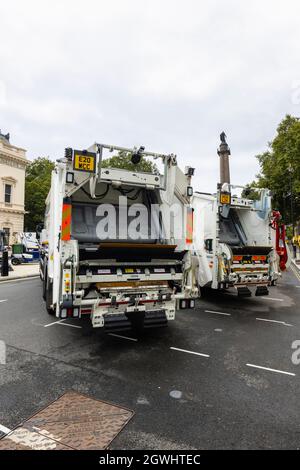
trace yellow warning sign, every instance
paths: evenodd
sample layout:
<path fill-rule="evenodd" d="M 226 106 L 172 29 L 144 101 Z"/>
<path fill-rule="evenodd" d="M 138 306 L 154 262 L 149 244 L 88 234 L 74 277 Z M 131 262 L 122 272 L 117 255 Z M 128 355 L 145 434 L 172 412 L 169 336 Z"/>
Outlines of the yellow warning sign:
<path fill-rule="evenodd" d="M 220 193 L 220 203 L 223 204 L 231 204 L 231 195 L 230 193 L 226 193 L 222 192 L 224 193 Z"/>
<path fill-rule="evenodd" d="M 74 158 L 73 169 L 78 171 L 82 171 L 86 172 L 95 173 L 96 167 L 96 156 L 94 153 L 88 152 L 83 152 L 85 153 L 75 150 L 74 151 Z"/>

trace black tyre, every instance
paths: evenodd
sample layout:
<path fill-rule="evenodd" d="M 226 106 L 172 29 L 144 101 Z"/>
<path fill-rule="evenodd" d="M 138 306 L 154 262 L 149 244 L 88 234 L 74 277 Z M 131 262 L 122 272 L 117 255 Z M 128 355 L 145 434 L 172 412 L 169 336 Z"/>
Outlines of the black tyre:
<path fill-rule="evenodd" d="M 11 260 L 11 264 L 15 266 L 21 264 L 21 261 L 20 260 L 16 258 L 12 258 Z"/>

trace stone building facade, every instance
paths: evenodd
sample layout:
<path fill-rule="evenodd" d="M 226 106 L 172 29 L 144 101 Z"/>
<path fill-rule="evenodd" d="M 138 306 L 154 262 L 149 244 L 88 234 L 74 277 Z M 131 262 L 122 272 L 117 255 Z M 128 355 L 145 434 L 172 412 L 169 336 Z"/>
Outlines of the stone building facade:
<path fill-rule="evenodd" d="M 26 150 L 15 146 L 10 143 L 10 138 L 9 134 L 3 135 L 0 130 L 0 229 L 3 229 L 7 235 L 8 243 L 11 244 L 16 241 L 16 234 L 23 231 L 24 225 L 24 216 L 25 212 L 24 207 L 25 181 L 25 171 L 27 163 L 26 154 Z"/>

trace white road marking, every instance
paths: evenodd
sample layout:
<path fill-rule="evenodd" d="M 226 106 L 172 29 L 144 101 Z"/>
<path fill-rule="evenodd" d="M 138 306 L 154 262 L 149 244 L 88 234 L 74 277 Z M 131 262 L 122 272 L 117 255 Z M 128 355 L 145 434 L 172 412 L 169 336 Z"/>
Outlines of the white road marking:
<path fill-rule="evenodd" d="M 42 326 L 47 327 L 48 327 L 54 324 L 59 323 L 63 320 L 57 320 L 59 321 L 52 322 L 48 324 Z"/>
<path fill-rule="evenodd" d="M 296 288 L 300 288 L 300 286 L 295 286 Z"/>
<path fill-rule="evenodd" d="M 8 300 L 6 299 L 2 299 L 4 300 L 0 300 L 0 303 L 5 302 Z"/>
<path fill-rule="evenodd" d="M 65 323 L 64 324 L 65 319 L 64 319 L 50 323 L 46 325 L 42 325 L 45 327 L 48 327 L 54 325 L 54 324 L 58 324 L 63 326 L 67 326 L 75 328 L 82 328 L 82 326 L 76 325 Z"/>
<path fill-rule="evenodd" d="M 258 320 L 268 322 L 276 323 L 281 324 L 285 326 L 291 327 L 294 326 L 283 321 L 279 321 L 270 319 L 258 318 L 255 319 Z"/>
<path fill-rule="evenodd" d="M 138 340 L 135 338 L 125 336 L 112 333 L 109 333 L 109 336 L 112 336 L 124 339 L 133 341 L 137 342 Z"/>
<path fill-rule="evenodd" d="M 7 434 L 11 432 L 12 431 L 8 428 L 0 424 L 0 432 L 5 433 L 3 434 Z"/>
<path fill-rule="evenodd" d="M 274 301 L 278 301 L 283 302 L 284 299 L 279 298 L 275 298 L 267 296 L 261 296 L 262 299 L 270 300 Z"/>
<path fill-rule="evenodd" d="M 7 280 L 0 280 L 0 287 L 2 284 L 11 283 L 17 283 L 25 281 L 28 281 L 39 278 L 41 276 L 37 275 L 31 275 L 33 276 L 23 277 L 25 278 L 19 277 L 14 278 Z"/>
<path fill-rule="evenodd" d="M 231 316 L 231 314 L 229 313 L 222 312 L 209 310 L 205 310 L 205 312 L 209 313 L 213 313 L 226 316 Z"/>
<path fill-rule="evenodd" d="M 261 369 L 269 371 L 283 374 L 293 376 L 297 375 L 294 373 L 284 371 L 270 368 L 261 366 L 248 363 L 246 365 L 250 367 Z"/>
<path fill-rule="evenodd" d="M 210 357 L 210 355 L 202 353 L 191 351 L 187 350 L 174 347 L 170 347 L 171 350 L 174 350 L 187 353 L 195 355 L 197 355 L 205 357 Z"/>

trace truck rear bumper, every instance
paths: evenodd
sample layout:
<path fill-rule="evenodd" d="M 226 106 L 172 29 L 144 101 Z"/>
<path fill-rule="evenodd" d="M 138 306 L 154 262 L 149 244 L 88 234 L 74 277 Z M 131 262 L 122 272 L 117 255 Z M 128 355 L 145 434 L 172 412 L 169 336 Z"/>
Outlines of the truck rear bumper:
<path fill-rule="evenodd" d="M 255 272 L 254 270 L 250 270 L 237 271 L 233 270 L 230 274 L 228 280 L 228 284 L 237 287 L 250 285 L 248 286 L 268 285 L 269 281 L 269 275 L 268 270 Z"/>
<path fill-rule="evenodd" d="M 130 330 L 134 328 L 142 329 L 147 328 L 155 328 L 160 327 L 167 326 L 168 321 L 167 316 L 165 310 L 152 310 L 154 311 L 137 312 L 133 312 L 121 314 L 108 314 L 104 315 L 104 329 L 107 333 L 112 332 L 122 331 L 126 331 Z"/>

